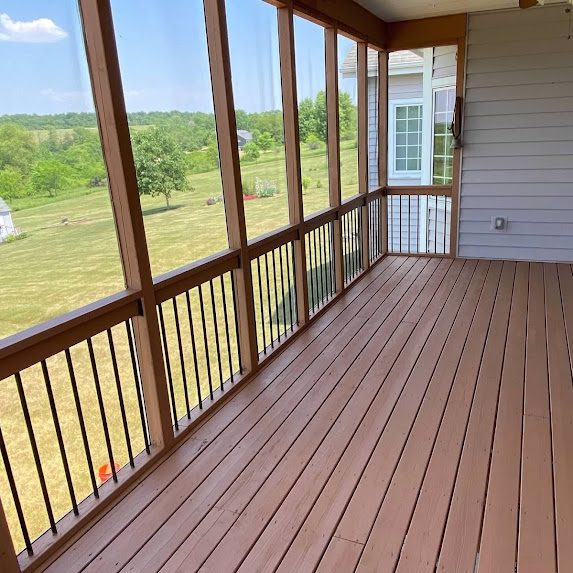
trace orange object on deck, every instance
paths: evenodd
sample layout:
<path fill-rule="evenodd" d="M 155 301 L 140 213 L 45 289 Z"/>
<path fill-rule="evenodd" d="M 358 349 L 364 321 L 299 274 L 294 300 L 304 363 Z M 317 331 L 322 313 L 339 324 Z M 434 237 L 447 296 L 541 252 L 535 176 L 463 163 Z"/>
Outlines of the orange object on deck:
<path fill-rule="evenodd" d="M 112 477 L 113 473 L 110 463 L 106 463 L 99 468 L 99 477 L 102 484 Z M 115 469 L 116 473 L 121 469 L 121 465 L 117 462 L 114 462 Z"/>

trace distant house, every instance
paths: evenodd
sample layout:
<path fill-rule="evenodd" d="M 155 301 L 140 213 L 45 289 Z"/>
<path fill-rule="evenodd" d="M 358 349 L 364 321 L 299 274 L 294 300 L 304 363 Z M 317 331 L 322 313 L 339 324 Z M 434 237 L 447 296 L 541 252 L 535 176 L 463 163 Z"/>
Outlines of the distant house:
<path fill-rule="evenodd" d="M 5 241 L 8 236 L 11 235 L 16 234 L 16 229 L 13 224 L 11 214 L 11 209 L 5 202 L 1 197 L 0 199 L 0 242 Z"/>
<path fill-rule="evenodd" d="M 388 75 L 388 185 L 393 186 L 426 185 L 446 185 L 452 183 L 453 152 L 450 148 L 451 136 L 448 129 L 453 117 L 455 98 L 457 46 L 447 46 L 407 51 L 398 51 L 389 53 Z M 395 197 L 391 201 L 404 204 L 391 209 L 390 235 L 396 235 L 391 244 L 399 250 L 399 245 L 393 245 L 400 232 L 400 211 L 405 213 L 410 210 L 410 246 L 412 250 L 418 249 L 422 252 L 449 241 L 449 231 L 444 235 L 444 213 L 450 219 L 450 201 L 443 198 L 436 200 L 424 197 Z M 368 50 L 369 149 L 369 172 L 370 188 L 377 188 L 378 139 L 377 128 L 378 77 L 377 52 Z M 357 54 L 355 44 L 347 55 L 340 69 L 343 79 L 354 79 L 357 74 Z"/>
<path fill-rule="evenodd" d="M 252 141 L 253 137 L 251 133 L 249 131 L 245 130 L 238 130 L 237 133 L 239 150 L 243 149 L 244 145 Z"/>

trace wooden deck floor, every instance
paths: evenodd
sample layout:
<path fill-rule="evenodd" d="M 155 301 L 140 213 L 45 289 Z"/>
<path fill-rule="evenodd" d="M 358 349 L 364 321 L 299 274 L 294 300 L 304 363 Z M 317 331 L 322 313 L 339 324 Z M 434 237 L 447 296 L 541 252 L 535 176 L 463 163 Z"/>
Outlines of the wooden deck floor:
<path fill-rule="evenodd" d="M 520 573 L 573 572 L 573 390 L 571 368 L 573 321 L 573 277 L 571 265 L 388 257 L 352 289 L 265 370 L 208 420 L 135 490 L 53 564 L 49 571 L 149 571 L 268 572 L 478 572 L 513 573 L 516 562 Z"/>

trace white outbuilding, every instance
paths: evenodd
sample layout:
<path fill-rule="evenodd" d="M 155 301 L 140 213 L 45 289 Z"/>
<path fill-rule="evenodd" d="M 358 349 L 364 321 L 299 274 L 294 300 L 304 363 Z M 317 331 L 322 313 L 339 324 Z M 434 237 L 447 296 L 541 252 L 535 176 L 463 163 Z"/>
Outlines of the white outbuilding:
<path fill-rule="evenodd" d="M 6 203 L 1 197 L 0 199 L 0 242 L 5 241 L 8 236 L 16 234 L 16 230 L 13 224 L 10 207 Z"/>

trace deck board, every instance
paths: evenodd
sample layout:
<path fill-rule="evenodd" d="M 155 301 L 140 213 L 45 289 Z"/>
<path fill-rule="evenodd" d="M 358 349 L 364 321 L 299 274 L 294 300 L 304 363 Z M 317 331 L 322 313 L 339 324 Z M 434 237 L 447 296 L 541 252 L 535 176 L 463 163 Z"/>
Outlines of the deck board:
<path fill-rule="evenodd" d="M 197 428 L 167 459 L 47 568 L 48 572 L 101 571 L 162 572 L 185 571 L 304 572 L 387 571 L 470 571 L 511 573 L 518 562 L 518 571 L 566 571 L 572 561 L 573 509 L 573 382 L 571 366 L 573 335 L 573 267 L 560 265 L 401 257 L 387 257 L 304 332 L 291 346 Z"/>

